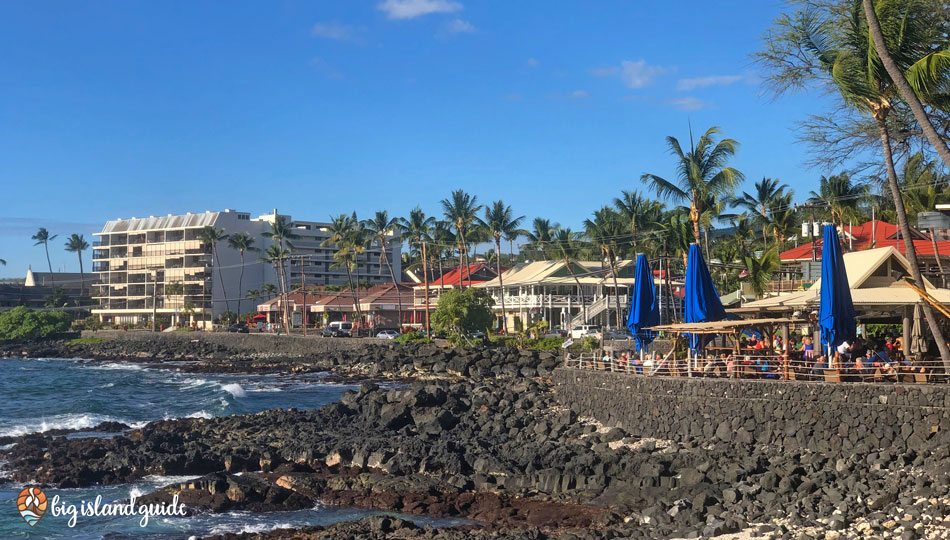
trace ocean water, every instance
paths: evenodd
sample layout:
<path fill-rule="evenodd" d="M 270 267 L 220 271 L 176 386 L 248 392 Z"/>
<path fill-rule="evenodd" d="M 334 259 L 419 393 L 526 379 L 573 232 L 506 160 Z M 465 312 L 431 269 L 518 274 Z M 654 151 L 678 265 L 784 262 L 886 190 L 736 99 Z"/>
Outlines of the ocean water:
<path fill-rule="evenodd" d="M 317 408 L 337 400 L 344 391 L 356 386 L 323 382 L 319 376 L 183 374 L 167 370 L 144 368 L 135 365 L 90 363 L 78 360 L 46 359 L 0 359 L 0 435 L 14 435 L 59 428 L 88 428 L 104 421 L 117 421 L 136 426 L 158 419 L 185 417 L 208 417 L 256 412 L 276 408 Z M 383 513 L 370 510 L 319 505 L 309 510 L 255 514 L 240 512 L 198 515 L 190 517 L 154 517 L 145 528 L 139 527 L 139 517 L 79 517 L 74 529 L 67 526 L 68 517 L 54 516 L 49 508 L 42 520 L 31 529 L 16 510 L 16 496 L 25 485 L 0 482 L 0 539 L 66 539 L 89 540 L 133 538 L 159 539 L 184 538 L 229 532 L 261 532 L 283 527 L 322 525 Z M 121 501 L 185 479 L 181 477 L 149 477 L 138 483 L 77 489 L 44 489 L 49 499 L 58 494 L 63 502 L 77 505 L 101 495 L 103 502 Z M 417 521 L 438 526 L 462 523 L 456 520 L 431 520 L 413 517 Z M 97 436 L 101 434 L 81 433 L 69 436 Z"/>

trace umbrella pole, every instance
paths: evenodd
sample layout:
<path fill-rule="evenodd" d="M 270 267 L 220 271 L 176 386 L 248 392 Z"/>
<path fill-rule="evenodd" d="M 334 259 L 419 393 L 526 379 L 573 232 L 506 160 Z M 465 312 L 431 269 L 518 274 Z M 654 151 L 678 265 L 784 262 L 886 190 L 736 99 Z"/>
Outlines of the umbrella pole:
<path fill-rule="evenodd" d="M 783 352 L 783 361 L 784 379 L 787 380 L 789 379 L 789 356 L 788 337 L 789 339 L 788 325 L 784 324 L 782 328 Z"/>

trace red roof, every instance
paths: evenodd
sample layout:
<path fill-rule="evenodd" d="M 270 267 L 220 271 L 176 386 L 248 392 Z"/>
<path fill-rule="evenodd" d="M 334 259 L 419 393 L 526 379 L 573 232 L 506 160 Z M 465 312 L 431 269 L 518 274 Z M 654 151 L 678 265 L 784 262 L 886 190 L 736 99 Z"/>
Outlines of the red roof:
<path fill-rule="evenodd" d="M 436 278 L 429 282 L 430 287 L 441 286 L 451 287 L 458 286 L 463 279 L 466 286 L 487 281 L 495 277 L 496 271 L 494 267 L 484 263 L 477 263 L 462 267 L 457 267 L 447 272 L 441 277 Z M 491 278 L 487 279 L 480 279 L 477 274 L 481 273 L 482 271 L 486 271 L 491 274 Z M 422 283 L 415 286 L 420 287 L 424 286 Z M 503 272 L 508 268 L 502 267 Z"/>
<path fill-rule="evenodd" d="M 854 226 L 844 226 L 841 230 L 839 236 L 842 247 L 845 252 L 887 247 L 894 247 L 903 254 L 906 250 L 905 243 L 899 234 L 899 226 L 878 220 Z M 796 261 L 811 260 L 812 254 L 811 242 L 808 242 L 781 253 L 781 261 Z M 914 244 L 917 254 L 921 256 L 934 257 L 933 243 L 928 235 L 916 230 L 912 230 Z M 950 255 L 950 241 L 939 239 L 936 243 L 941 256 Z M 822 238 L 816 240 L 816 256 L 820 261 L 822 250 Z"/>

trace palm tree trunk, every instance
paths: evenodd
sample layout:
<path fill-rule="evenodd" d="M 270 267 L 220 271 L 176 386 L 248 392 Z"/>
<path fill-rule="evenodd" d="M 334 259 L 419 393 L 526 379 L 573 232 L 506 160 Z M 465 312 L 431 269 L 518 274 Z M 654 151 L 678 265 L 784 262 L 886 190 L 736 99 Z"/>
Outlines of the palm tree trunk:
<path fill-rule="evenodd" d="M 910 265 L 912 275 L 918 286 L 924 287 L 924 281 L 920 271 L 918 260 L 897 178 L 886 120 L 884 116 L 886 109 L 875 115 L 881 138 L 888 175 L 888 181 L 894 202 L 901 233 L 905 240 L 905 252 Z M 950 372 L 950 350 L 930 304 L 926 302 L 921 302 L 923 311 L 937 345 L 945 371 Z"/>
<path fill-rule="evenodd" d="M 877 53 L 885 69 L 920 125 L 923 132 L 946 166 L 950 167 L 950 150 L 938 133 L 927 115 L 920 100 L 908 82 L 904 74 L 888 52 L 884 36 L 871 0 L 863 0 L 863 7 L 868 23 L 871 36 Z"/>
<path fill-rule="evenodd" d="M 241 268 L 239 278 L 238 308 L 238 312 L 242 312 L 242 304 L 244 296 L 243 285 L 243 277 L 245 266 L 245 254 L 244 250 L 240 250 L 241 260 Z"/>
<path fill-rule="evenodd" d="M 81 299 L 84 287 L 84 272 L 82 258 L 82 254 L 81 250 L 77 250 L 78 257 L 79 261 L 80 271 L 80 297 Z"/>
<path fill-rule="evenodd" d="M 464 237 L 460 236 L 461 240 L 458 247 L 459 251 L 459 284 L 460 290 L 464 290 L 463 270 L 464 260 L 466 252 L 463 248 L 464 242 Z"/>
<path fill-rule="evenodd" d="M 422 248 L 423 270 L 424 277 L 425 303 L 425 317 L 424 319 L 427 338 L 431 339 L 431 333 L 429 315 L 429 285 L 428 260 L 426 250 L 426 242 L 422 242 Z"/>
<path fill-rule="evenodd" d="M 617 280 L 617 274 L 615 264 L 612 256 L 610 259 L 610 264 L 613 280 L 614 286 L 615 306 L 615 310 L 617 329 L 623 328 L 622 327 L 620 312 L 621 309 L 620 302 L 619 288 Z"/>
<path fill-rule="evenodd" d="M 362 321 L 362 315 L 356 290 L 353 285 L 352 275 L 350 269 L 349 264 L 345 264 L 347 272 L 350 289 L 354 304 L 354 308 L 357 314 L 357 323 L 361 325 Z"/>
<path fill-rule="evenodd" d="M 385 242 L 381 242 L 381 245 L 383 252 L 384 261 L 389 271 L 396 295 L 397 295 L 397 304 L 398 308 L 397 315 L 397 323 L 400 329 L 402 328 L 402 320 L 403 316 L 402 314 L 403 310 L 401 300 L 401 295 L 399 291 L 393 268 L 389 260 L 388 253 Z"/>
<path fill-rule="evenodd" d="M 48 263 L 48 266 L 50 274 L 50 281 L 52 286 L 55 287 L 55 276 L 54 276 L 49 255 L 48 246 L 48 242 L 44 242 L 44 246 Z"/>
<path fill-rule="evenodd" d="M 586 300 L 582 286 L 578 278 L 573 271 L 569 258 L 565 256 L 564 259 L 565 264 L 570 274 L 577 284 L 579 294 L 581 301 L 581 307 L 585 322 L 587 322 L 587 307 Z M 568 313 L 569 324 L 572 318 L 572 314 Z M 567 328 L 569 333 L 573 328 Z"/>
<path fill-rule="evenodd" d="M 505 292 L 502 275 L 500 257 L 496 257 L 496 266 L 499 283 L 501 303 L 503 323 L 503 327 L 506 335 L 508 334 L 507 315 L 505 304 Z M 500 236 L 497 236 L 495 240 L 496 248 L 496 252 L 500 254 Z"/>
<path fill-rule="evenodd" d="M 221 283 L 221 287 L 225 298 L 226 308 L 227 311 L 230 311 L 230 301 L 227 294 L 221 266 L 219 257 L 218 257 L 215 243 L 212 247 L 213 251 L 213 256 L 216 261 L 218 269 L 219 279 Z"/>
<path fill-rule="evenodd" d="M 935 257 L 940 274 L 941 278 L 939 286 L 943 287 L 944 277 L 944 271 L 936 239 L 935 228 L 930 228 L 930 234 Z"/>

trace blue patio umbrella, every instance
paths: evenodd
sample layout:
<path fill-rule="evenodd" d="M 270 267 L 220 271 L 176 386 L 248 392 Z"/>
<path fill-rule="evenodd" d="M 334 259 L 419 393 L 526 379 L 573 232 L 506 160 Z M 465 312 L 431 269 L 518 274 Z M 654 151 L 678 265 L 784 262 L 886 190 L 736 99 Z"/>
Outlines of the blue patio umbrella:
<path fill-rule="evenodd" d="M 656 333 L 648 329 L 659 324 L 659 312 L 653 276 L 646 258 L 642 253 L 637 258 L 634 289 L 631 301 L 627 323 L 628 328 L 635 338 L 637 351 L 645 351 L 648 345 L 654 340 Z"/>
<path fill-rule="evenodd" d="M 685 289 L 685 312 L 684 323 L 690 323 L 719 321 L 726 319 L 727 315 L 714 285 L 698 244 L 690 244 L 687 263 Z M 701 335 L 690 335 L 690 348 L 696 350 L 703 346 L 706 340 Z"/>
<path fill-rule="evenodd" d="M 852 341 L 856 334 L 856 316 L 851 296 L 849 283 L 836 229 L 833 225 L 825 225 L 824 229 L 821 268 L 819 325 L 821 330 L 821 341 L 823 345 L 834 348 L 846 341 Z"/>

